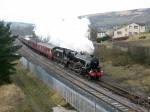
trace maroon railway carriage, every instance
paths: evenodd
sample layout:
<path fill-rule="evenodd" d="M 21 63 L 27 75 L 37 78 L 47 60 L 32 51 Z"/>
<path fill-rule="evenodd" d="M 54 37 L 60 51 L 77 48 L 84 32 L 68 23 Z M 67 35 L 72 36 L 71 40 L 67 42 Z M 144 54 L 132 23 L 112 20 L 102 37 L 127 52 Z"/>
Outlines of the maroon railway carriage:
<path fill-rule="evenodd" d="M 38 42 L 36 42 L 32 40 L 24 38 L 19 38 L 20 42 L 21 41 L 26 45 L 37 51 L 41 54 L 45 56 L 50 59 L 52 58 L 52 54 L 51 49 L 52 51 L 53 46 L 49 44 Z"/>
<path fill-rule="evenodd" d="M 37 46 L 37 50 L 39 51 L 44 55 L 50 59 L 52 59 L 52 50 L 54 46 L 50 45 L 51 44 L 41 43 L 39 42 Z"/>

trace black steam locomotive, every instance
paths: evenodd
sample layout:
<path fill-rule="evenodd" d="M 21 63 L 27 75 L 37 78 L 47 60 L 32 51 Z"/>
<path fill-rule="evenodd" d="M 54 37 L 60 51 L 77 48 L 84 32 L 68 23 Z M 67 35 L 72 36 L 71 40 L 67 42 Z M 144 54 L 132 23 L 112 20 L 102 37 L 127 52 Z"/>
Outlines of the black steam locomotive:
<path fill-rule="evenodd" d="M 95 79 L 101 79 L 101 78 L 103 75 L 103 71 L 102 71 L 100 66 L 99 64 L 99 60 L 95 57 L 92 55 L 90 55 L 86 53 L 82 52 L 77 52 L 69 49 L 58 47 L 56 47 L 52 49 L 52 53 L 53 55 L 52 59 L 60 63 L 64 64 L 65 67 L 67 67 L 72 70 L 82 75 L 84 75 L 88 77 L 90 79 L 94 78 Z"/>

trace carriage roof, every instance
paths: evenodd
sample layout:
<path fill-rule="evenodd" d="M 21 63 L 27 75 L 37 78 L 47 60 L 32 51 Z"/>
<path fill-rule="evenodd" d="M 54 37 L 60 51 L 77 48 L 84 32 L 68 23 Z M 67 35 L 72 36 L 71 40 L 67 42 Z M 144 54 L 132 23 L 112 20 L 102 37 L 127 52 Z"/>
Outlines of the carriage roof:
<path fill-rule="evenodd" d="M 55 47 L 57 47 L 49 43 L 46 43 L 38 42 L 38 45 L 44 46 L 48 48 L 53 49 Z"/>

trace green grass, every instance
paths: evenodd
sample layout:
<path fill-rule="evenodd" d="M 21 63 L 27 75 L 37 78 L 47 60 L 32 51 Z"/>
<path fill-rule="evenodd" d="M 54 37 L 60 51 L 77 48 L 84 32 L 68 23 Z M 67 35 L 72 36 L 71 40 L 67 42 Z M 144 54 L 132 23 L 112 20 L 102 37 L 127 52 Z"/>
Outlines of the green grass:
<path fill-rule="evenodd" d="M 49 88 L 39 80 L 31 73 L 29 72 L 25 69 L 23 67 L 21 64 L 18 64 L 16 68 L 17 68 L 17 72 L 15 76 L 14 74 L 12 77 L 13 82 L 18 86 L 21 88 L 25 95 L 25 98 L 22 104 L 17 108 L 17 112 L 52 112 L 52 107 L 59 105 L 65 105 L 65 103 L 62 97 L 60 97 L 57 93 L 52 91 L 53 90 L 49 90 Z"/>

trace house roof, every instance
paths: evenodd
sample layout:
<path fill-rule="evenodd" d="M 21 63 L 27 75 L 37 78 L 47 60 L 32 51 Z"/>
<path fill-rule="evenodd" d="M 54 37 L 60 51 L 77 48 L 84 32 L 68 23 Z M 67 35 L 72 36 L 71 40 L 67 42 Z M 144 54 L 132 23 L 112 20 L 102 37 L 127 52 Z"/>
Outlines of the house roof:
<path fill-rule="evenodd" d="M 143 23 L 133 22 L 136 24 L 140 25 L 141 26 L 145 26 L 145 24 Z M 131 22 L 131 24 L 132 24 L 132 23 Z"/>
<path fill-rule="evenodd" d="M 128 23 L 130 24 L 124 26 L 120 26 L 116 29 L 115 30 L 115 31 L 123 28 L 131 24 L 135 24 L 134 23 L 140 25 L 141 26 L 145 26 L 145 24 L 144 23 L 132 22 L 133 23 Z"/>
<path fill-rule="evenodd" d="M 106 33 L 106 31 L 97 31 L 97 33 Z"/>

